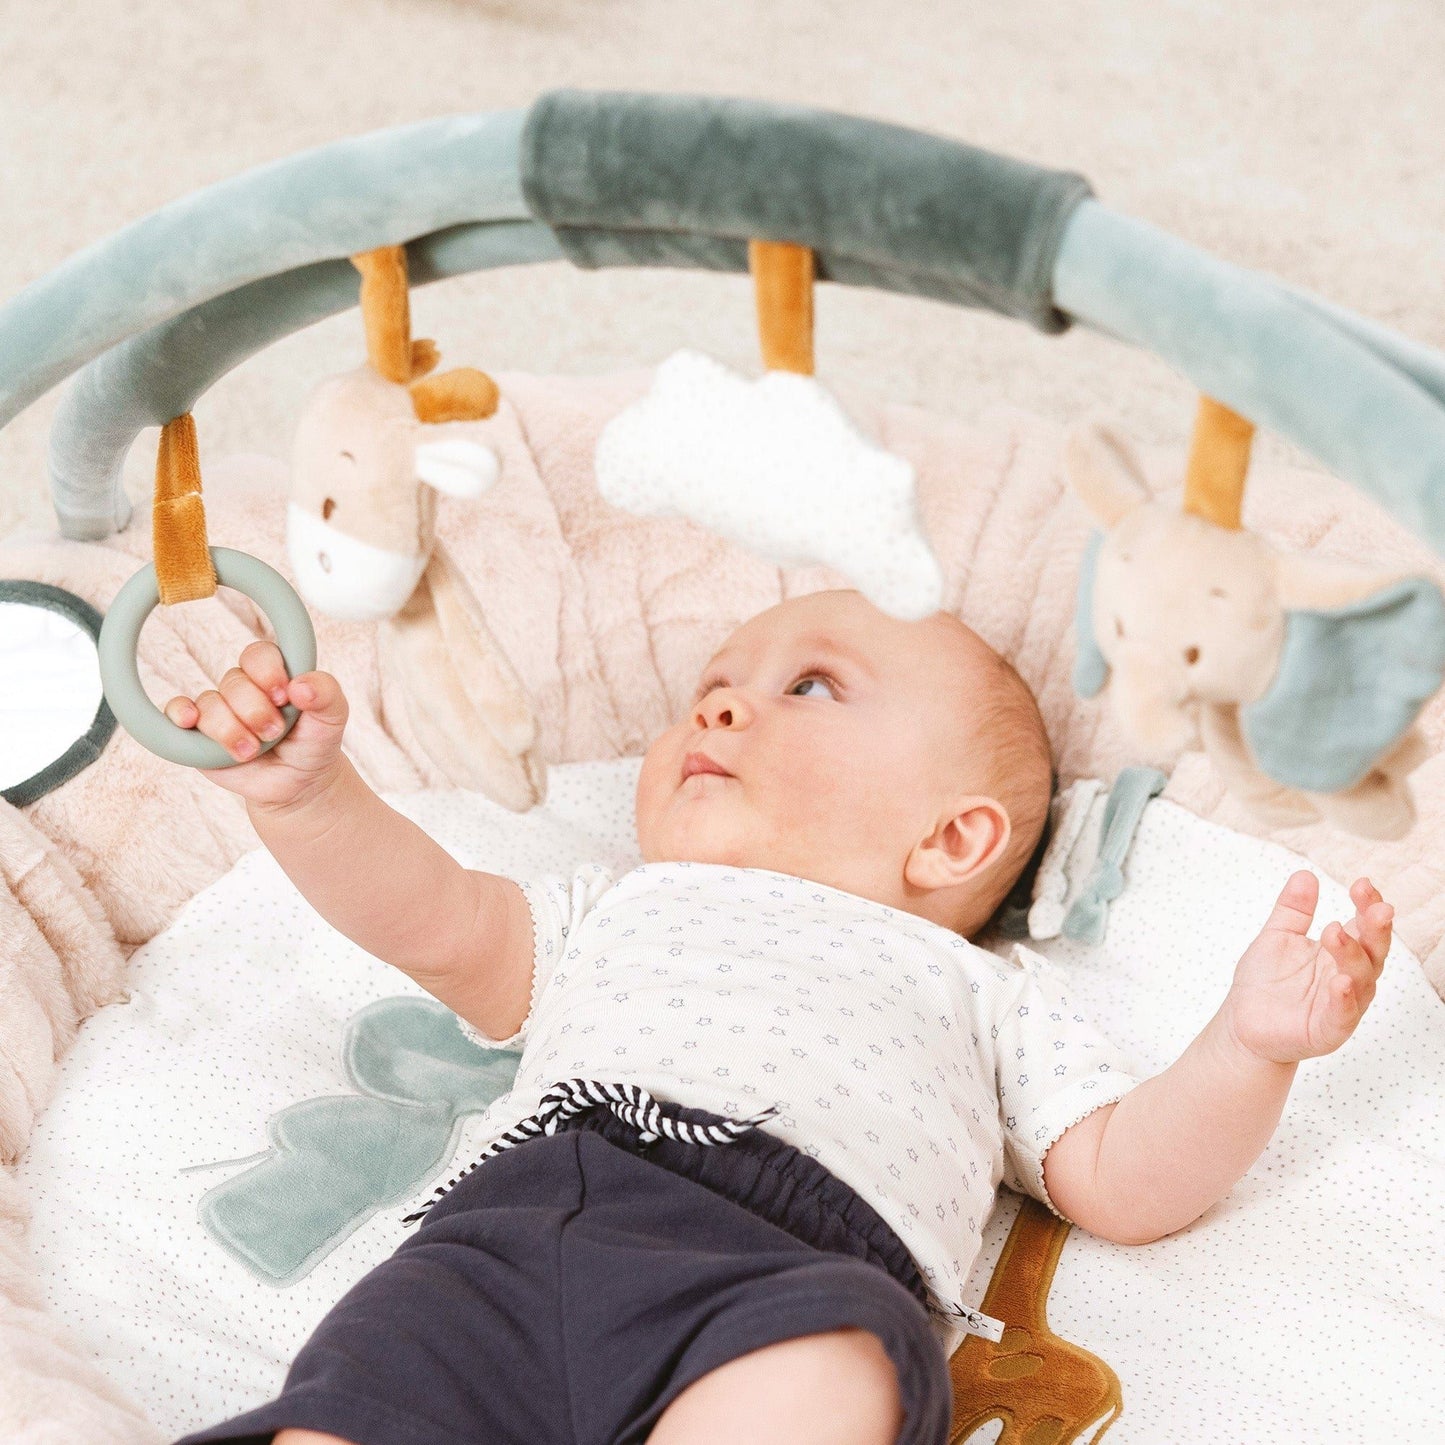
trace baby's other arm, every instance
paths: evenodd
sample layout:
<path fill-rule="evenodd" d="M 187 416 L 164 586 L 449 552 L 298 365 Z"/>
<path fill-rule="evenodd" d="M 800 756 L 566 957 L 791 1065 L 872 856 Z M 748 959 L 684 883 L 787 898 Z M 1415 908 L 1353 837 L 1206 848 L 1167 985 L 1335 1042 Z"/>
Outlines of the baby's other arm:
<path fill-rule="evenodd" d="M 201 771 L 208 779 L 244 798 L 255 831 L 302 894 L 331 925 L 373 955 L 401 970 L 491 1038 L 508 1039 L 523 1022 L 530 1004 L 534 937 L 525 896 L 515 881 L 464 868 L 414 823 L 387 805 L 369 788 L 340 748 L 349 708 L 337 678 L 318 670 L 289 679 L 279 648 L 265 641 L 249 645 L 215 690 L 170 700 L 165 712 L 179 727 L 194 727 L 222 744 L 239 762 L 234 767 Z M 279 708 L 289 702 L 299 710 L 296 726 L 269 751 L 260 752 L 260 740 L 276 737 L 284 726 Z"/>
<path fill-rule="evenodd" d="M 1366 879 L 1357 880 L 1349 892 L 1358 912 L 1348 925 L 1329 923 L 1318 943 L 1307 936 L 1318 900 L 1318 880 L 1302 870 L 1290 876 L 1263 931 L 1240 960 L 1230 991 L 1218 1012 L 1172 1066 L 1066 1131 L 1050 1148 L 1044 1160 L 1045 1185 L 1058 1210 L 1090 1232 L 1121 1243 L 1150 1243 L 1188 1225 L 1226 1194 L 1262 1152 L 1277 1125 L 1300 1060 L 1333 1052 L 1351 1035 L 1369 1005 L 1390 944 L 1393 910 Z"/>

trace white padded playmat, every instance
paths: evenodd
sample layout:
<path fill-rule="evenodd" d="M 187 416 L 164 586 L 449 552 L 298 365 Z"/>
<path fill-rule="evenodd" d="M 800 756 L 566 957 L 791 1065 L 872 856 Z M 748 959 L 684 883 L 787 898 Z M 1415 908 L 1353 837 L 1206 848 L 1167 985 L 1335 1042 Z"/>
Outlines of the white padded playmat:
<path fill-rule="evenodd" d="M 197 1220 L 200 1197 L 267 1147 L 266 1120 L 299 1100 L 351 1091 L 339 1060 L 343 1025 L 364 1004 L 421 990 L 331 930 L 299 896 L 268 853 L 258 849 L 188 903 L 173 924 L 132 956 L 130 1001 L 104 1009 L 85 1024 L 17 1175 L 35 1210 L 31 1234 L 49 1305 L 170 1437 L 256 1405 L 276 1393 L 292 1356 L 330 1304 L 406 1235 L 400 1218 L 431 1189 L 375 1213 L 297 1282 L 283 1289 L 262 1282 L 218 1246 Z M 1052 1329 L 1107 1360 L 1122 1381 L 1123 1413 L 1107 1434 L 1108 1445 L 1440 1439 L 1445 1382 L 1445 1010 L 1410 953 L 1396 944 L 1362 1027 L 1339 1054 L 1302 1064 L 1279 1129 L 1264 1155 L 1228 1197 L 1187 1230 L 1147 1247 L 1119 1246 L 1071 1231 L 1047 1302 Z M 1239 954 L 1261 926 L 1283 881 L 1303 860 L 1157 799 L 1146 806 L 1102 948 L 1057 939 L 1029 945 L 1069 972 L 1073 991 L 1146 1076 L 1168 1066 L 1218 1007 Z M 437 792 L 388 796 L 466 865 L 520 876 L 565 870 L 582 859 L 634 865 L 633 800 L 640 759 L 553 766 L 545 805 L 518 816 L 473 793 Z M 1005 1191 L 973 1273 L 972 1298 L 980 1300 L 1019 1202 Z M 435 1177 L 466 1161 L 487 1115 L 471 1115 Z M 1352 914 L 1344 888 L 1323 877 L 1318 923 Z"/>

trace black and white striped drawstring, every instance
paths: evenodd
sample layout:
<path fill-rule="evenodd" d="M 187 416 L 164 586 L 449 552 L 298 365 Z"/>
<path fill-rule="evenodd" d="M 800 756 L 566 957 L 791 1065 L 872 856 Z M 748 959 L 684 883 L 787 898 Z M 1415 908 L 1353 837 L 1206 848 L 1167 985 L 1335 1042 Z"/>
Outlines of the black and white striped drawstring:
<path fill-rule="evenodd" d="M 664 1136 L 687 1143 L 711 1146 L 730 1143 L 780 1112 L 774 1105 L 754 1115 L 698 1125 L 664 1116 L 659 1101 L 641 1086 L 582 1079 L 559 1081 L 542 1096 L 537 1112 L 506 1131 L 467 1167 L 434 1191 L 433 1196 L 418 1210 L 402 1219 L 407 1225 L 419 1221 L 447 1192 L 488 1158 L 529 1139 L 555 1133 L 563 1121 L 595 1105 L 604 1105 L 621 1119 L 639 1130 L 639 1142 L 649 1144 Z"/>

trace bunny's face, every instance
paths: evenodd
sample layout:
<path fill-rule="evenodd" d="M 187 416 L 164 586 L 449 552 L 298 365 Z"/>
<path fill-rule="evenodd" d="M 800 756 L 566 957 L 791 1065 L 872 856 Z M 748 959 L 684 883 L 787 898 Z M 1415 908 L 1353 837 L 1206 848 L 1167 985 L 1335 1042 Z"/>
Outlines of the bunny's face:
<path fill-rule="evenodd" d="M 1165 504 L 1150 502 L 1135 508 L 1112 530 L 1099 551 L 1094 592 L 1093 625 L 1098 646 L 1116 675 L 1130 674 L 1130 689 L 1142 689 L 1161 703 L 1253 701 L 1267 689 L 1277 665 L 1284 625 L 1268 549 L 1252 532 L 1226 530 Z"/>

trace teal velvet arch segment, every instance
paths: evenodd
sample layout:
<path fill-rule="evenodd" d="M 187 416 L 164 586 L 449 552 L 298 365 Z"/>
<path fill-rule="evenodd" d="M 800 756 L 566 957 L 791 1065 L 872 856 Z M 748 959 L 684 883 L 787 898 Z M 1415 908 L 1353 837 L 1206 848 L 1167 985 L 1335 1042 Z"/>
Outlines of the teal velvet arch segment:
<path fill-rule="evenodd" d="M 520 1055 L 482 1048 L 464 1036 L 453 1013 L 435 1000 L 404 996 L 379 1000 L 358 1011 L 347 1023 L 341 1050 L 345 1075 L 360 1093 L 313 1098 L 293 1103 L 267 1122 L 268 1151 L 257 1164 L 210 1189 L 197 1204 L 201 1223 L 226 1253 L 262 1280 L 280 1288 L 298 1281 L 378 1210 L 400 1202 L 429 1180 L 451 1155 L 464 1116 L 481 1112 L 511 1088 Z"/>
<path fill-rule="evenodd" d="M 0 425 L 89 360 L 118 343 L 257 280 L 470 222 L 530 219 L 521 195 L 518 150 L 526 108 L 436 118 L 349 137 L 267 163 L 177 199 L 70 257 L 0 308 Z"/>

